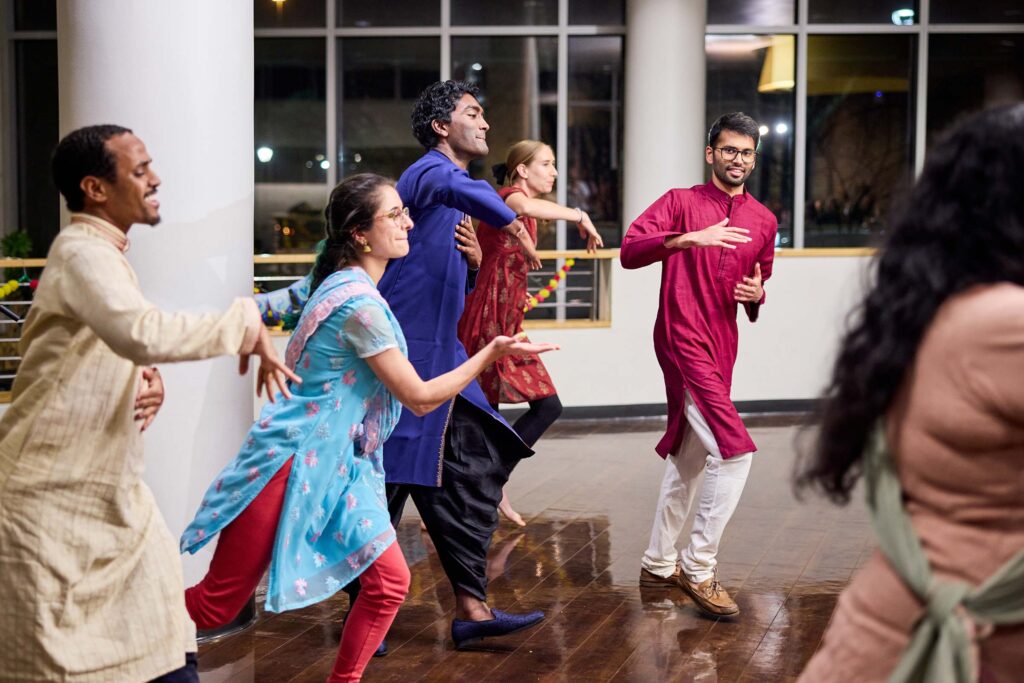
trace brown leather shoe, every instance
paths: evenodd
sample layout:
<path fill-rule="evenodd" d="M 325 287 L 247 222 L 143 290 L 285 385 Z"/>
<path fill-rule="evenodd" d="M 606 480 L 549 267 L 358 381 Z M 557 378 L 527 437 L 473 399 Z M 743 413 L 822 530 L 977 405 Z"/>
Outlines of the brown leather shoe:
<path fill-rule="evenodd" d="M 668 577 L 662 577 L 651 572 L 644 568 L 641 569 L 639 580 L 639 586 L 643 587 L 654 588 L 679 587 L 681 574 L 679 566 L 677 566 L 673 574 Z"/>
<path fill-rule="evenodd" d="M 698 608 L 712 616 L 734 616 L 740 613 L 739 607 L 717 579 L 717 575 L 698 584 L 689 581 L 685 575 L 679 579 L 679 584 L 687 594 L 691 597 Z"/>

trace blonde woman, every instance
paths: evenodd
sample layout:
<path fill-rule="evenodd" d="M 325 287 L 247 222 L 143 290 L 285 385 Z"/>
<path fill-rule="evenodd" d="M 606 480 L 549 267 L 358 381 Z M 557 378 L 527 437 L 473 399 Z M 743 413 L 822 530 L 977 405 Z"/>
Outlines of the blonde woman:
<path fill-rule="evenodd" d="M 495 336 L 521 334 L 527 293 L 527 276 L 531 264 L 516 238 L 505 231 L 482 229 L 476 232 L 483 255 L 474 291 L 468 296 L 458 330 L 459 337 L 469 354 L 485 347 Z M 541 198 L 552 191 L 558 174 L 553 151 L 549 145 L 537 140 L 522 140 L 511 147 L 504 163 L 493 168 L 501 197 L 523 222 L 535 247 L 537 239 L 537 220 L 565 220 L 577 224 L 581 238 L 587 239 L 587 251 L 593 251 L 604 244 L 588 215 L 580 209 L 566 207 Z M 560 415 L 562 407 L 548 373 L 537 354 L 503 358 L 483 371 L 479 381 L 488 400 L 495 408 L 500 403 L 529 403 L 529 410 L 512 425 L 525 443 L 531 447 Z M 499 507 L 502 514 L 519 526 L 526 525 L 521 516 L 513 509 L 505 495 Z"/>

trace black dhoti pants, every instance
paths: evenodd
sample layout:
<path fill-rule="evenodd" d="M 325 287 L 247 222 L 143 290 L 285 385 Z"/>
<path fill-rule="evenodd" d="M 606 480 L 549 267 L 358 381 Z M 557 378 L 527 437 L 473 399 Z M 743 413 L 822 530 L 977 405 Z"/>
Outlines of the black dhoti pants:
<path fill-rule="evenodd" d="M 407 501 L 411 498 L 426 526 L 448 579 L 456 593 L 460 590 L 483 601 L 487 596 L 486 559 L 493 534 L 498 525 L 497 507 L 502 498 L 502 490 L 512 470 L 521 458 L 532 455 L 532 451 L 509 429 L 460 396 L 456 397 L 444 439 L 441 486 L 433 487 L 409 484 L 387 484 L 386 489 L 392 525 L 397 528 Z M 358 593 L 358 582 L 353 582 L 344 588 L 353 601 Z"/>

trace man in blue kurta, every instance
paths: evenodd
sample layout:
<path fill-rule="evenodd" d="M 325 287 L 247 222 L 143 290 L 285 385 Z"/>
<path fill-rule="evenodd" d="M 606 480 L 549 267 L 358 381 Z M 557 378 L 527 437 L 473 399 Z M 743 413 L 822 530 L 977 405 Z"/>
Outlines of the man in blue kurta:
<path fill-rule="evenodd" d="M 409 360 L 425 381 L 452 370 L 468 358 L 457 336 L 457 325 L 476 276 L 458 245 L 456 227 L 466 214 L 516 235 L 531 265 L 539 266 L 528 231 L 488 182 L 471 179 L 466 169 L 472 160 L 487 156 L 486 123 L 475 85 L 448 80 L 431 85 L 421 94 L 413 113 L 413 133 L 427 152 L 403 173 L 396 187 L 416 226 L 409 234 L 410 250 L 406 257 L 390 262 L 378 286 L 401 325 L 408 344 Z M 406 410 L 384 448 L 388 506 L 395 527 L 410 496 L 425 523 L 455 593 L 456 612 L 451 634 L 457 647 L 527 628 L 543 620 L 543 612 L 515 615 L 489 608 L 486 602 L 486 554 L 498 522 L 497 509 L 505 482 L 517 462 L 533 452 L 487 401 L 479 385 L 474 381 L 455 399 L 421 418 Z M 309 296 L 308 280 L 258 299 L 267 320 L 301 307 Z M 353 598 L 358 589 L 357 583 L 345 588 Z"/>
<path fill-rule="evenodd" d="M 475 85 L 448 80 L 430 85 L 419 98 L 413 113 L 413 133 L 428 151 L 402 174 L 396 187 L 416 226 L 409 234 L 410 250 L 406 257 L 390 262 L 378 286 L 401 325 L 409 346 L 409 359 L 424 380 L 452 370 L 468 358 L 457 336 L 457 324 L 475 277 L 458 245 L 455 228 L 466 214 L 516 235 L 531 261 L 537 261 L 528 232 L 488 182 L 471 179 L 466 170 L 470 161 L 487 155 L 486 133 L 488 129 Z M 456 612 L 451 634 L 457 647 L 533 626 L 543 618 L 541 611 L 517 616 L 487 607 L 486 554 L 498 522 L 497 509 L 505 482 L 518 460 L 533 453 L 487 401 L 479 385 L 474 381 L 455 399 L 421 418 L 406 410 L 384 448 L 388 501 L 393 523 L 397 526 L 407 499 L 411 497 L 425 523 L 456 596 Z"/>

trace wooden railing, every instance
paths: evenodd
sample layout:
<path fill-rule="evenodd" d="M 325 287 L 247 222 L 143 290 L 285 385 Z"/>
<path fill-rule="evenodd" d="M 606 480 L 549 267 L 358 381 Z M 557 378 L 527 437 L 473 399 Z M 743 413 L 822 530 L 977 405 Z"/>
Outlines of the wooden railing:
<path fill-rule="evenodd" d="M 548 250 L 538 252 L 546 267 L 530 274 L 529 289 L 531 294 L 541 289 L 569 257 L 578 262 L 553 296 L 537 305 L 528 315 L 524 325 L 527 329 L 550 328 L 610 327 L 610 290 L 611 262 L 619 257 L 619 249 L 605 249 L 590 255 L 583 251 L 562 251 Z M 315 257 L 312 253 L 300 254 L 266 254 L 253 256 L 256 284 L 272 290 L 287 285 L 306 274 Z M 17 349 L 22 324 L 9 319 L 0 313 L 0 403 L 9 402 L 9 389 L 20 360 Z M 813 257 L 870 257 L 876 252 L 871 248 L 824 248 L 820 249 L 778 249 L 775 257 L 790 258 Z M 0 258 L 0 267 L 10 276 L 11 269 L 37 278 L 46 263 L 46 259 L 20 259 Z M 23 320 L 31 304 L 31 296 L 26 288 L 0 301 Z"/>
<path fill-rule="evenodd" d="M 592 254 L 579 250 L 542 250 L 538 252 L 544 266 L 528 275 L 528 292 L 533 294 L 543 289 L 569 258 L 577 261 L 550 297 L 536 305 L 527 315 L 524 327 L 528 329 L 557 327 L 561 328 L 606 327 L 610 325 L 610 288 L 611 264 L 619 255 L 619 249 L 604 249 Z M 305 276 L 316 257 L 311 254 L 254 255 L 255 286 L 268 290 L 284 287 Z"/>
<path fill-rule="evenodd" d="M 611 264 L 619 255 L 618 249 L 605 249 L 593 254 L 572 250 L 557 251 L 553 250 L 539 251 L 544 267 L 529 274 L 528 290 L 532 294 L 544 288 L 567 259 L 575 259 L 576 263 L 550 297 L 536 305 L 528 315 L 524 326 L 528 328 L 552 328 L 606 327 L 610 325 L 610 284 Z M 18 350 L 22 323 L 27 316 L 32 299 L 27 287 L 0 301 L 23 321 L 17 322 L 0 313 L 0 403 L 9 402 L 9 391 L 20 361 Z M 313 254 L 254 255 L 255 285 L 268 290 L 286 286 L 306 275 L 315 258 Z M 46 264 L 46 259 L 18 259 L 0 258 L 0 269 L 20 271 L 17 275 L 26 274 L 37 278 Z"/>

